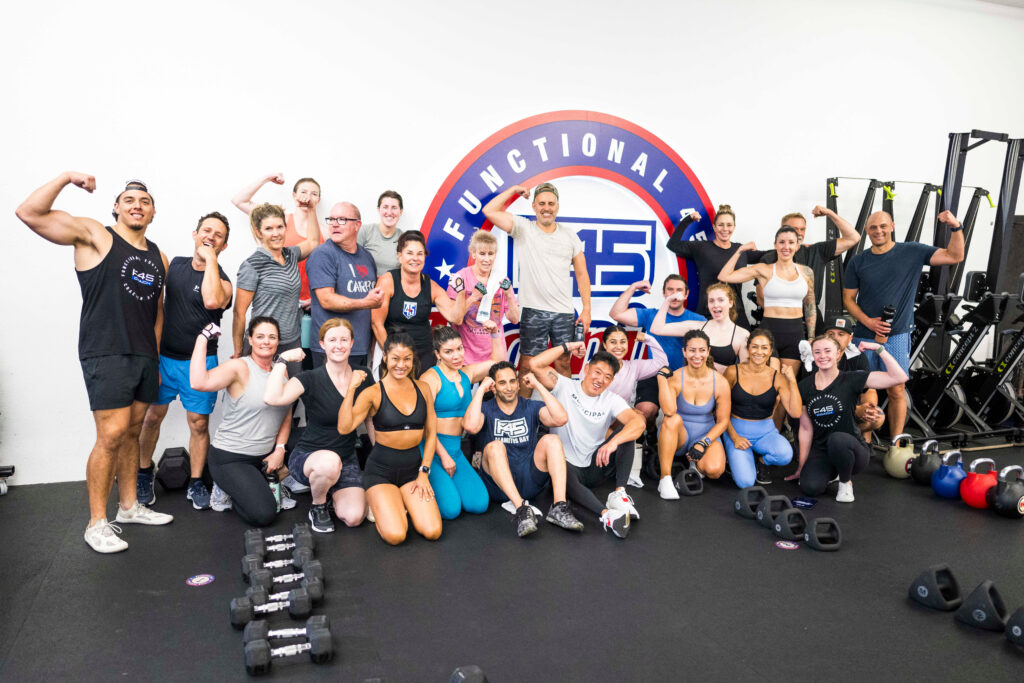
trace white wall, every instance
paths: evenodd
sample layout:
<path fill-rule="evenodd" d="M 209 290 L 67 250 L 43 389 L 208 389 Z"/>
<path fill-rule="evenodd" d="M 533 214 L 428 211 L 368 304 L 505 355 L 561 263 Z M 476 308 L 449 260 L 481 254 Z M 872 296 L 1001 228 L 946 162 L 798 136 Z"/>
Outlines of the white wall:
<path fill-rule="evenodd" d="M 198 215 L 217 208 L 232 217 L 234 233 L 221 262 L 231 275 L 253 246 L 242 217 L 228 201 L 242 185 L 267 172 L 314 176 L 323 182 L 326 203 L 351 198 L 369 215 L 381 189 L 397 188 L 407 200 L 403 226 L 418 226 L 441 181 L 469 150 L 493 132 L 528 115 L 562 109 L 588 109 L 621 116 L 661 136 L 691 166 L 715 203 L 731 203 L 739 218 L 738 240 L 760 237 L 786 212 L 822 203 L 824 178 L 833 174 L 941 182 L 948 131 L 981 128 L 1023 136 L 1024 10 L 974 1 L 718 2 L 527 2 L 512 3 L 450 2 L 242 3 L 20 3 L 4 8 L 5 41 L 0 42 L 1 148 L 0 203 L 8 255 L 0 274 L 0 462 L 17 465 L 16 484 L 81 479 L 94 434 L 76 352 L 79 295 L 70 250 L 45 243 L 16 220 L 13 209 L 32 190 L 66 168 L 95 174 L 99 186 L 94 196 L 69 187 L 56 205 L 75 214 L 104 217 L 122 181 L 137 176 L 151 184 L 159 213 L 148 235 L 170 256 L 190 252 L 189 234 Z M 1003 150 L 990 145 L 971 154 L 965 182 L 997 190 Z M 182 412 L 175 404 L 157 452 L 186 441 Z M 862 193 L 845 186 L 840 209 L 853 219 Z M 986 245 L 994 211 L 984 210 L 976 240 Z M 259 196 L 284 202 L 288 194 L 274 189 Z M 970 268 L 984 267 L 986 254 L 974 254 Z"/>

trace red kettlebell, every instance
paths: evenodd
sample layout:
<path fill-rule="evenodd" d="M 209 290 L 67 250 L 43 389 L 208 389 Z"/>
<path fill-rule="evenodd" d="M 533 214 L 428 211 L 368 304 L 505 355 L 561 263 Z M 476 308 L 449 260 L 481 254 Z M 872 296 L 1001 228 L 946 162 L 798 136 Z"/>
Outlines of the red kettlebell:
<path fill-rule="evenodd" d="M 986 497 L 988 490 L 997 485 L 997 474 L 994 460 L 986 458 L 980 458 L 971 462 L 966 477 L 960 482 L 960 494 L 963 501 L 968 505 L 974 508 L 985 509 L 989 507 Z M 977 467 L 986 463 L 990 466 L 986 472 L 976 472 Z"/>

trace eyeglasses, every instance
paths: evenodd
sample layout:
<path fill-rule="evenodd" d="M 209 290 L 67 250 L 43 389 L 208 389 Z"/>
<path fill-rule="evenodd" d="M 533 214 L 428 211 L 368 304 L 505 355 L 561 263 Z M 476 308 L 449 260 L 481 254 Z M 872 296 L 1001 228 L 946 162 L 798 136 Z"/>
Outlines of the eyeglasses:
<path fill-rule="evenodd" d="M 353 222 L 357 223 L 362 221 L 358 218 L 337 217 L 339 218 L 331 217 L 326 217 L 325 220 L 329 225 L 336 225 L 343 226 L 349 222 Z"/>

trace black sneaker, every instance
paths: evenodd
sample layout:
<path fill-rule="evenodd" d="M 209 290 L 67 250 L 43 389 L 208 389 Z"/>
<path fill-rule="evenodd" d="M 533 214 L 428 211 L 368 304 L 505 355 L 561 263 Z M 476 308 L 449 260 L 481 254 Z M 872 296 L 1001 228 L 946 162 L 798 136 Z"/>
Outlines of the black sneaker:
<path fill-rule="evenodd" d="M 769 485 L 773 483 L 773 480 L 769 469 L 760 458 L 755 458 L 756 478 L 756 483 L 759 485 Z"/>
<path fill-rule="evenodd" d="M 519 537 L 524 537 L 537 531 L 538 529 L 534 512 L 528 502 L 524 501 L 522 505 L 516 509 L 514 517 L 514 523 Z"/>
<path fill-rule="evenodd" d="M 322 533 L 332 533 L 335 529 L 328 506 L 325 502 L 324 504 L 314 504 L 310 507 L 308 515 L 313 530 Z"/>
<path fill-rule="evenodd" d="M 565 501 L 561 501 L 553 504 L 549 510 L 546 517 L 546 521 L 567 530 L 576 531 L 583 531 L 584 525 L 573 515 L 570 505 Z"/>

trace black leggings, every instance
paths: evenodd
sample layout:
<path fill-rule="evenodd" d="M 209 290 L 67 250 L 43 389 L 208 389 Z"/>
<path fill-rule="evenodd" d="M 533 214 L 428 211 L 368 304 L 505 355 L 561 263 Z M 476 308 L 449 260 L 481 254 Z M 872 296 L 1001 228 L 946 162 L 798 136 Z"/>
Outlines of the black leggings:
<path fill-rule="evenodd" d="M 207 459 L 211 475 L 217 485 L 232 498 L 232 509 L 247 523 L 259 527 L 269 526 L 275 520 L 277 513 L 277 504 L 261 468 L 264 456 L 255 456 L 233 453 L 210 445 Z"/>
<path fill-rule="evenodd" d="M 807 460 L 802 469 L 799 484 L 803 493 L 812 496 L 820 495 L 826 488 L 830 481 L 838 475 L 840 482 L 849 482 L 852 476 L 865 468 L 870 460 L 871 449 L 863 439 L 844 432 L 833 432 L 828 438 L 825 452 L 812 446 Z"/>
<path fill-rule="evenodd" d="M 634 457 L 635 441 L 629 441 L 618 446 L 610 458 L 608 464 L 602 467 L 596 464 L 596 451 L 589 466 L 584 468 L 575 466 L 567 462 L 566 494 L 567 498 L 600 516 L 606 506 L 596 497 L 591 489 L 615 475 L 616 487 L 624 487 L 628 480 Z M 618 432 L 617 428 L 613 434 Z"/>

